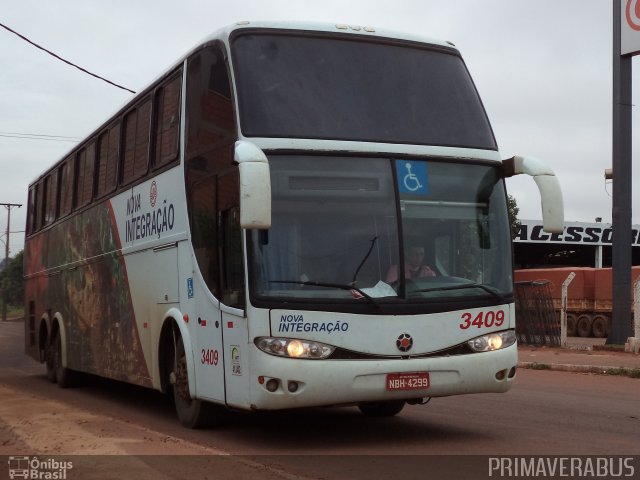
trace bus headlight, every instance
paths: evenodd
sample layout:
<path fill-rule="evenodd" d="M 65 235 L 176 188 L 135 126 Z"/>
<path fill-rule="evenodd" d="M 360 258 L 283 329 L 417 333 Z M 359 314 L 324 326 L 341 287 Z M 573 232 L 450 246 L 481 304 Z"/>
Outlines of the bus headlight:
<path fill-rule="evenodd" d="M 273 355 L 292 358 L 311 359 L 323 359 L 328 357 L 334 351 L 334 347 L 318 342 L 296 339 L 268 337 L 259 337 L 254 340 L 255 345 L 264 352 Z"/>
<path fill-rule="evenodd" d="M 516 340 L 516 335 L 514 330 L 505 330 L 507 331 L 493 333 L 480 336 L 468 341 L 467 343 L 474 352 L 484 352 L 497 350 L 508 347 L 514 344 Z"/>

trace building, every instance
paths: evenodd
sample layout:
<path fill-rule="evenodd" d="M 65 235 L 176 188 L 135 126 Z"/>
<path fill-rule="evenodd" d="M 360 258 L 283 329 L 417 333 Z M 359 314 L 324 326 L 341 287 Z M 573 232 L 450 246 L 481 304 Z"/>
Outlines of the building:
<path fill-rule="evenodd" d="M 552 234 L 544 232 L 542 228 L 542 220 L 522 220 L 513 240 L 514 258 L 514 265 L 515 269 L 570 266 L 581 267 L 611 267 L 612 259 L 612 225 L 608 223 L 597 222 L 593 223 L 571 222 L 565 222 L 564 233 Z M 640 225 L 632 225 L 632 265 L 640 265 Z"/>

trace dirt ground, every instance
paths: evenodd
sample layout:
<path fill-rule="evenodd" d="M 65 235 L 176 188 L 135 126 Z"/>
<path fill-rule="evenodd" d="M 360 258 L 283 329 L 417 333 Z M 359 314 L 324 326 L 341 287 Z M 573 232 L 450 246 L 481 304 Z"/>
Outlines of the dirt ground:
<path fill-rule="evenodd" d="M 70 407 L 38 395 L 27 394 L 0 383 L 0 479 L 9 478 L 9 469 L 1 457 L 26 456 L 44 461 L 52 458 L 58 461 L 67 460 L 73 463 L 73 468 L 64 474 L 67 479 L 151 479 L 156 480 L 188 478 L 193 479 L 299 479 L 304 478 L 244 457 L 231 456 L 222 451 L 174 437 L 128 422 Z"/>

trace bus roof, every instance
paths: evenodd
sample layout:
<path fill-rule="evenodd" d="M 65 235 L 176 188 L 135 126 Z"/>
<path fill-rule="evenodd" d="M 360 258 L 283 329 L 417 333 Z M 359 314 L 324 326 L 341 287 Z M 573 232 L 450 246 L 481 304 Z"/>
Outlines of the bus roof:
<path fill-rule="evenodd" d="M 157 83 L 176 69 L 193 53 L 210 42 L 221 41 L 228 45 L 230 37 L 236 32 L 247 29 L 286 30 L 301 32 L 321 32 L 406 41 L 438 46 L 457 51 L 455 45 L 450 42 L 422 36 L 368 26 L 363 26 L 337 23 L 337 24 L 319 22 L 287 21 L 240 21 L 221 28 L 204 38 L 185 53 L 175 60 L 157 76 L 120 105 L 111 114 L 86 136 L 62 156 L 48 166 L 30 182 L 29 187 L 35 184 L 66 159 L 69 155 L 78 150 L 102 130 L 116 117 L 124 112 L 141 97 L 149 93 Z"/>
<path fill-rule="evenodd" d="M 451 48 L 455 48 L 454 44 L 450 42 L 422 36 L 364 25 L 353 25 L 341 23 L 336 24 L 317 22 L 285 21 L 241 21 L 226 27 L 206 38 L 203 43 L 209 41 L 223 38 L 227 38 L 236 31 L 244 29 L 264 29 L 287 30 L 306 32 L 317 32 L 351 34 L 371 37 L 396 39 L 435 45 Z"/>

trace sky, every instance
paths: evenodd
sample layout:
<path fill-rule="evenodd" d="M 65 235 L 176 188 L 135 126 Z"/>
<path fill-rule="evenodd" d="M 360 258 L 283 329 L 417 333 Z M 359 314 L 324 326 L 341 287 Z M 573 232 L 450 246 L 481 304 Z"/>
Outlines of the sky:
<path fill-rule="evenodd" d="M 611 181 L 605 181 L 604 170 L 611 166 L 612 108 L 612 0 L 396 0 L 392 2 L 375 0 L 236 0 L 232 2 L 215 0 L 0 0 L 0 22 L 70 61 L 128 88 L 138 92 L 201 40 L 221 27 L 243 20 L 302 20 L 370 26 L 452 41 L 461 52 L 482 99 L 504 160 L 516 154 L 537 157 L 553 167 L 563 188 L 566 221 L 593 222 L 596 216 L 611 222 Z M 12 257 L 23 248 L 28 184 L 129 100 L 133 95 L 85 74 L 57 60 L 0 27 L 0 203 L 21 203 L 23 207 L 11 211 L 10 249 Z M 532 179 L 521 176 L 506 180 L 508 192 L 516 198 L 522 219 L 541 219 L 539 195 Z M 633 224 L 640 224 L 640 173 L 633 180 Z M 0 254 L 3 258 L 7 210 L 0 207 Z M 42 140 L 15 138 L 15 134 L 34 134 L 73 138 Z M 633 139 L 640 138 L 640 109 L 633 108 Z M 640 72 L 633 79 L 634 100 L 640 92 Z M 637 165 L 640 144 L 634 139 L 633 165 Z M 638 58 L 633 58 L 633 70 L 638 73 Z"/>

